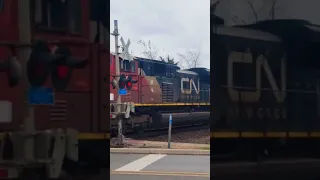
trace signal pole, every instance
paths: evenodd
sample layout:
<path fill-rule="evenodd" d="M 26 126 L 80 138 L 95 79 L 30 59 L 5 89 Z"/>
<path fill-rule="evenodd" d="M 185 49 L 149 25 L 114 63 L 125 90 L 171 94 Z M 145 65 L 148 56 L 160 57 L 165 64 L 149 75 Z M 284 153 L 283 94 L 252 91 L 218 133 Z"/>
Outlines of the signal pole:
<path fill-rule="evenodd" d="M 25 58 L 29 57 L 30 53 L 31 52 L 30 47 L 23 47 L 23 48 L 18 54 L 18 58 L 22 60 L 22 69 L 23 73 L 24 73 L 22 77 L 25 85 L 25 99 L 26 115 L 23 122 L 23 128 L 25 133 L 31 133 L 31 134 L 35 132 L 35 124 L 34 107 L 28 104 L 28 96 L 27 94 L 29 89 L 29 85 L 27 77 L 26 68 L 27 59 Z M 31 40 L 30 17 L 30 3 L 26 1 L 18 1 L 19 27 L 20 27 L 19 34 L 19 38 L 21 43 L 27 44 L 31 44 Z M 25 142 L 24 147 L 24 156 L 26 160 L 33 160 L 34 158 L 34 140 L 32 136 L 32 138 L 28 137 Z"/>
<path fill-rule="evenodd" d="M 112 34 L 115 38 L 115 62 L 116 76 L 116 80 L 118 83 L 120 76 L 120 69 L 119 52 L 118 39 L 119 35 L 118 30 L 118 24 L 117 20 L 114 20 L 114 30 Z M 118 123 L 118 142 L 120 145 L 123 144 L 122 126 L 121 108 L 121 97 L 119 94 L 119 84 L 116 88 L 117 92 L 117 104 L 116 108 Z"/>

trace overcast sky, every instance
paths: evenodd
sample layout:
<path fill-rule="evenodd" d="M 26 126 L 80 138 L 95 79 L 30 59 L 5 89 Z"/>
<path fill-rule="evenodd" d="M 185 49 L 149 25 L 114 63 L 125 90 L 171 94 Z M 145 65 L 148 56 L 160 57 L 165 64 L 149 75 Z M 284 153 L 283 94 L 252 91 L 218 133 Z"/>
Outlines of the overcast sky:
<path fill-rule="evenodd" d="M 217 15 L 225 19 L 228 25 L 243 24 L 249 23 L 253 23 L 255 19 L 254 20 L 253 12 L 248 5 L 248 2 L 253 2 L 254 9 L 258 12 L 258 20 L 264 20 L 269 18 L 270 12 L 272 5 L 272 0 L 220 0 L 220 2 L 216 9 L 216 15 Z M 275 8 L 275 19 L 300 19 L 307 20 L 315 24 L 320 25 L 320 13 L 319 9 L 320 5 L 320 0 L 277 0 Z M 235 17 L 239 20 L 236 21 L 231 17 Z M 218 1 L 214 0 L 212 1 Z"/>
<path fill-rule="evenodd" d="M 110 21 L 111 33 L 113 30 L 113 21 L 118 19 L 119 32 L 126 42 L 130 37 L 131 43 L 129 50 L 135 56 L 142 56 L 143 48 L 137 43 L 139 40 L 150 41 L 159 49 L 158 56 L 165 56 L 169 55 L 175 58 L 175 61 L 179 61 L 179 57 L 176 53 L 184 53 L 189 50 L 197 51 L 201 51 L 200 60 L 201 58 L 200 66 L 210 68 L 210 0 L 111 0 L 110 5 Z M 114 51 L 114 37 L 111 35 L 110 40 L 111 51 Z"/>

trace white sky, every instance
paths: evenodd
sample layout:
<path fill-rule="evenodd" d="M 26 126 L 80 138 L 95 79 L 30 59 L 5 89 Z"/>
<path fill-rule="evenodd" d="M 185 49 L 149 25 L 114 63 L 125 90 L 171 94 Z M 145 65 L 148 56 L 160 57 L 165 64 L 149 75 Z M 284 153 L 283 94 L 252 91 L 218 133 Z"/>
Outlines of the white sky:
<path fill-rule="evenodd" d="M 277 0 L 275 8 L 275 19 L 301 19 L 311 21 L 312 23 L 320 25 L 320 18 L 319 14 L 320 0 Z M 248 0 L 220 0 L 220 2 L 216 9 L 216 15 L 217 15 L 225 19 L 228 25 L 242 24 L 253 23 L 254 19 L 252 10 L 248 7 Z M 264 20 L 269 18 L 271 6 L 271 0 L 249 0 L 253 2 L 253 5 L 256 11 L 259 10 L 258 15 L 258 20 Z M 236 16 L 239 21 L 235 23 L 231 16 Z"/>
<path fill-rule="evenodd" d="M 131 43 L 129 50 L 135 56 L 139 56 L 143 57 L 142 53 L 143 49 L 137 42 L 140 40 L 144 40 L 146 42 L 150 41 L 159 49 L 158 56 L 165 56 L 169 55 L 175 58 L 175 62 L 180 61 L 179 57 L 176 53 L 184 53 L 189 50 L 200 51 L 200 66 L 203 67 L 210 68 L 210 0 L 111 0 L 110 5 L 110 21 L 111 33 L 113 30 L 113 21 L 118 19 L 119 32 L 126 42 L 130 37 Z M 114 37 L 111 35 L 110 40 L 111 51 L 114 51 Z"/>

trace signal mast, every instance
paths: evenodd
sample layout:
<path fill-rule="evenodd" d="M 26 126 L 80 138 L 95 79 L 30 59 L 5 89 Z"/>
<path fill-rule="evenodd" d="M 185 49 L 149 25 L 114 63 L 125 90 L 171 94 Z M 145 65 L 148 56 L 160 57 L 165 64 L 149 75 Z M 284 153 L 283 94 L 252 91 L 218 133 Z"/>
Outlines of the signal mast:
<path fill-rule="evenodd" d="M 128 40 L 127 44 L 125 44 L 123 38 L 120 39 L 123 47 L 123 51 L 120 55 L 119 50 L 118 39 L 119 35 L 118 26 L 118 21 L 114 19 L 114 30 L 112 34 L 115 38 L 115 65 L 116 73 L 115 77 L 116 79 L 111 82 L 113 88 L 117 90 L 117 103 L 113 104 L 117 107 L 115 108 L 116 112 L 115 113 L 118 120 L 118 144 L 121 145 L 123 144 L 124 137 L 122 133 L 122 119 L 124 114 L 127 117 L 129 117 L 130 112 L 134 112 L 133 103 L 121 103 L 121 95 L 125 95 L 126 93 L 125 87 L 127 87 L 127 90 L 131 90 L 132 86 L 132 83 L 136 83 L 138 81 L 132 81 L 132 77 L 131 76 L 127 79 L 125 75 L 120 72 L 121 71 L 120 64 L 119 55 L 124 59 L 128 60 L 129 62 L 134 60 L 132 56 L 129 53 L 128 48 L 130 44 L 130 40 Z M 121 109 L 126 109 L 126 111 L 121 113 Z M 124 108 L 120 107 L 124 106 Z"/>

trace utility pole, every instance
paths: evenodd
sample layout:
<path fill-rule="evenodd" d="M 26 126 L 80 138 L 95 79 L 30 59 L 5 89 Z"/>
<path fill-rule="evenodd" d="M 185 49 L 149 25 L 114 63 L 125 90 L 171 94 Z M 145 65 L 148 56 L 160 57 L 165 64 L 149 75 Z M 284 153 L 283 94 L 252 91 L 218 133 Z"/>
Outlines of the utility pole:
<path fill-rule="evenodd" d="M 117 20 L 114 20 L 114 30 L 112 34 L 115 38 L 115 61 L 116 77 L 116 81 L 119 82 L 120 74 L 120 68 L 119 53 L 118 38 L 120 34 L 119 35 L 118 28 L 118 24 Z M 119 145 L 123 144 L 122 126 L 122 122 L 121 107 L 121 97 L 119 93 L 119 84 L 116 88 L 117 92 L 117 101 L 116 110 L 118 122 L 118 141 Z"/>
<path fill-rule="evenodd" d="M 22 70 L 24 74 L 22 77 L 24 82 L 23 82 L 25 86 L 25 99 L 26 115 L 24 119 L 23 126 L 24 132 L 28 134 L 33 134 L 35 131 L 34 107 L 33 106 L 28 104 L 28 95 L 29 85 L 27 77 L 26 68 L 27 68 L 26 64 L 28 59 L 25 59 L 30 56 L 31 51 L 31 47 L 27 46 L 20 50 L 18 54 L 18 59 L 22 59 Z M 19 0 L 18 3 L 18 7 L 19 30 L 19 38 L 21 43 L 26 44 L 31 44 L 31 40 L 30 17 L 30 3 L 26 1 L 23 1 Z M 24 148 L 24 156 L 26 160 L 34 160 L 34 140 L 33 136 L 28 136 L 25 141 Z"/>

